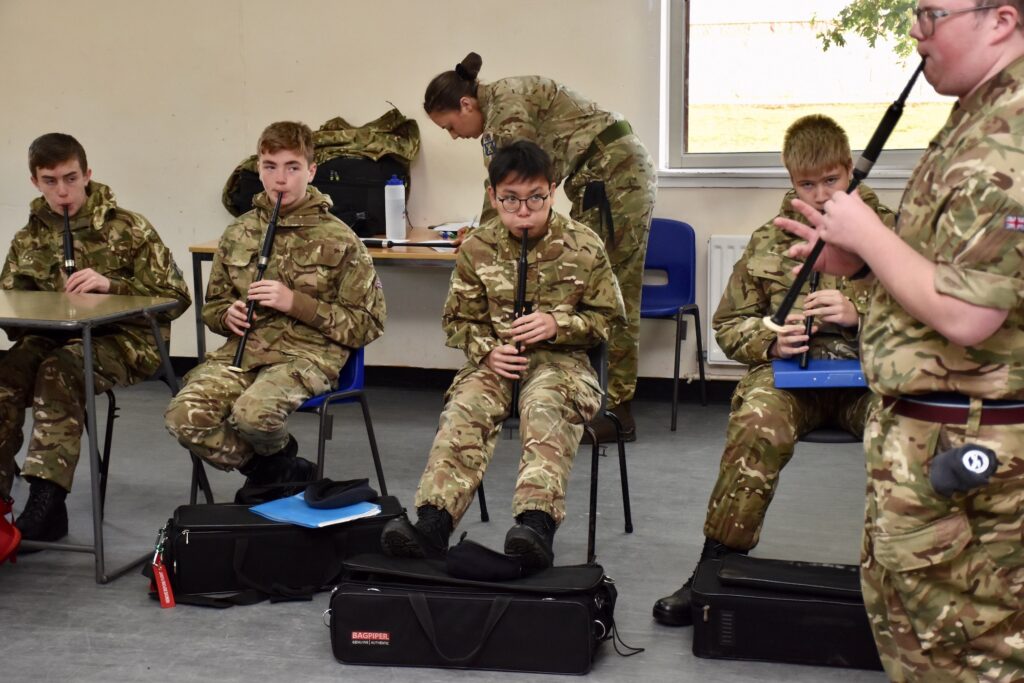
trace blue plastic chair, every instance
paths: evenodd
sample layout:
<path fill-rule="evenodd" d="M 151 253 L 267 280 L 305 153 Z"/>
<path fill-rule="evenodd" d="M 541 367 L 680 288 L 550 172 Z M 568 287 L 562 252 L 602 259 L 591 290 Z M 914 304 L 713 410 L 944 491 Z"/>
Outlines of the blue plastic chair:
<path fill-rule="evenodd" d="M 364 348 L 354 349 L 340 373 L 337 389 L 312 397 L 299 406 L 298 412 L 315 413 L 319 418 L 317 457 L 317 478 L 323 478 L 325 450 L 325 442 L 333 437 L 333 416 L 329 411 L 330 406 L 340 404 L 358 402 L 361 406 L 381 495 L 387 495 L 386 485 L 367 400 L 364 391 Z"/>
<path fill-rule="evenodd" d="M 676 319 L 676 336 L 671 424 L 671 430 L 675 432 L 677 425 L 678 397 L 681 345 L 686 336 L 685 315 L 693 315 L 699 373 L 702 405 L 706 405 L 706 388 L 703 345 L 700 330 L 700 319 L 699 308 L 695 302 L 696 278 L 695 232 L 689 224 L 675 220 L 656 218 L 652 220 L 645 260 L 645 270 L 661 270 L 666 272 L 668 281 L 663 285 L 643 284 L 642 289 L 641 318 Z"/>

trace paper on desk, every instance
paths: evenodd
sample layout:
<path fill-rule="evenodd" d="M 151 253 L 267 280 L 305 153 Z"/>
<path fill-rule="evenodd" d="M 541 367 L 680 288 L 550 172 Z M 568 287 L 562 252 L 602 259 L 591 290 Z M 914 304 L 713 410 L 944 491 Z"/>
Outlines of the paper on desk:
<path fill-rule="evenodd" d="M 475 216 L 472 219 L 449 222 L 442 224 L 430 227 L 431 230 L 440 231 L 457 231 L 464 228 L 479 227 L 479 218 Z"/>

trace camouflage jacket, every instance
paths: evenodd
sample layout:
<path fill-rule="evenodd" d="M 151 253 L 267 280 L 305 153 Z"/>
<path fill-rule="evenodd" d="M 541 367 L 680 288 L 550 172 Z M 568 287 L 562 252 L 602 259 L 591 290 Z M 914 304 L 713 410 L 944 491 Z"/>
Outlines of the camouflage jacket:
<path fill-rule="evenodd" d="M 737 261 L 712 321 L 717 343 L 729 358 L 752 367 L 769 362 L 768 350 L 777 335 L 762 324 L 762 318 L 775 312 L 787 293 L 794 279 L 790 269 L 801 264 L 784 253 L 800 240 L 768 221 L 754 232 L 741 258 Z M 857 328 L 846 328 L 830 323 L 823 323 L 811 340 L 811 355 L 815 358 L 856 358 L 858 354 Z M 818 289 L 838 289 L 850 299 L 861 316 L 867 311 L 871 286 L 862 281 L 852 282 L 848 279 L 822 274 Z M 892 212 L 879 202 L 877 195 L 865 185 L 860 185 L 859 194 L 889 226 L 895 222 Z M 791 202 L 797 194 L 791 189 L 784 197 L 779 215 L 806 223 L 802 215 L 792 208 Z M 793 309 L 796 313 L 802 309 L 803 297 L 810 289 L 806 284 Z"/>
<path fill-rule="evenodd" d="M 333 382 L 349 357 L 349 349 L 365 346 L 382 334 L 386 313 L 383 291 L 370 257 L 362 243 L 346 225 L 329 213 L 330 199 L 309 186 L 306 199 L 280 213 L 272 250 L 264 278 L 279 281 L 295 292 L 295 302 L 289 315 L 266 307 L 257 307 L 242 362 L 246 370 L 295 358 L 306 358 L 318 366 Z M 215 254 L 202 317 L 212 331 L 230 337 L 227 343 L 206 357 L 213 360 L 231 362 L 240 339 L 224 325 L 223 315 L 235 300 L 243 300 L 256 274 L 257 261 L 273 206 L 263 191 L 254 198 L 255 209 L 240 216 L 224 232 Z"/>
<path fill-rule="evenodd" d="M 603 245 L 595 233 L 583 225 L 552 211 L 547 232 L 528 251 L 526 299 L 536 311 L 551 313 L 558 324 L 556 337 L 533 348 L 569 352 L 584 350 L 607 338 L 609 321 L 624 316 L 622 298 Z M 463 350 L 471 362 L 478 364 L 496 347 L 509 341 L 515 301 L 520 244 L 497 218 L 475 229 L 459 249 L 444 310 L 443 324 L 448 346 Z"/>
<path fill-rule="evenodd" d="M 164 338 L 169 339 L 171 321 L 185 311 L 191 303 L 191 296 L 170 251 L 145 217 L 117 206 L 113 192 L 105 185 L 92 180 L 87 187 L 87 201 L 70 222 L 77 270 L 91 268 L 110 279 L 110 294 L 163 297 L 179 300 L 182 305 L 161 317 Z M 27 225 L 15 234 L 0 276 L 0 289 L 15 290 L 63 291 L 66 279 L 63 269 L 63 216 L 53 212 L 42 196 L 32 201 Z M 143 320 L 130 320 L 105 328 L 125 336 L 125 352 L 158 358 L 148 323 Z M 15 331 L 8 331 L 13 337 L 19 334 Z"/>
<path fill-rule="evenodd" d="M 954 107 L 947 122 L 932 141 L 912 175 L 904 195 L 896 231 L 908 245 L 937 265 L 934 281 L 936 291 L 982 307 L 1009 310 L 1008 318 L 992 336 L 973 347 L 958 346 L 912 316 L 878 283 L 863 328 L 863 366 L 871 389 L 886 396 L 937 391 L 953 391 L 980 398 L 1024 400 L 1024 259 L 1024 183 L 1020 182 L 1024 159 L 1024 63 L 1023 57 L 1007 67 Z"/>
<path fill-rule="evenodd" d="M 574 91 L 550 79 L 539 76 L 522 76 L 502 79 L 489 84 L 479 84 L 477 95 L 479 105 L 484 117 L 484 132 L 481 139 L 485 167 L 489 164 L 495 150 L 522 138 L 535 142 L 551 156 L 554 176 L 559 183 L 570 175 L 583 161 L 583 156 L 597 135 L 614 122 L 623 118 L 618 114 L 604 111 Z M 485 196 L 481 221 L 487 220 L 496 215 Z"/>

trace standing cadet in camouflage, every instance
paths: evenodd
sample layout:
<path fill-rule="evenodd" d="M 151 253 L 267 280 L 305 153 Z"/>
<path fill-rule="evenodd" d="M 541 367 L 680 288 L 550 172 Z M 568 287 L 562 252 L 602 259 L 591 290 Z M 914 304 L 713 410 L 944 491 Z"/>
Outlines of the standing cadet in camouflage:
<path fill-rule="evenodd" d="M 237 469 L 248 477 L 247 485 L 260 486 L 282 482 L 301 482 L 313 477 L 315 465 L 296 456 L 297 444 L 287 430 L 287 418 L 304 401 L 333 387 L 352 350 L 365 345 L 382 335 L 385 316 L 384 296 L 371 259 L 361 242 L 345 224 L 329 213 L 330 199 L 308 185 L 314 174 L 312 131 L 302 123 L 279 122 L 266 127 L 258 142 L 259 172 L 265 191 L 253 197 L 254 209 L 240 217 L 225 230 L 214 259 L 203 311 L 204 322 L 215 332 L 231 338 L 185 377 L 186 384 L 166 410 L 166 426 L 184 447 L 222 470 Z M 273 207 L 280 194 L 281 206 L 272 253 L 263 279 L 255 283 L 256 262 Z M 229 369 L 245 329 L 250 329 L 239 372 Z M 246 322 L 246 299 L 259 302 L 251 325 Z"/>
<path fill-rule="evenodd" d="M 592 228 L 603 240 L 623 297 L 626 315 L 622 322 L 614 322 L 609 334 L 609 407 L 621 420 L 627 442 L 635 439 L 635 424 L 629 407 L 637 384 L 641 291 L 644 259 L 657 188 L 653 163 L 642 142 L 620 115 L 602 110 L 567 87 L 540 76 L 506 78 L 487 85 L 476 80 L 483 60 L 472 52 L 453 70 L 444 72 L 433 79 L 426 90 L 424 106 L 432 121 L 455 138 L 481 138 L 485 163 L 490 164 L 496 149 L 520 138 L 534 141 L 552 157 L 556 183 L 564 181 L 564 192 L 572 202 L 570 216 Z M 615 431 L 610 419 L 600 416 L 594 424 L 600 442 L 614 441 Z M 487 218 L 490 208 L 486 200 L 483 218 Z"/>
<path fill-rule="evenodd" d="M 453 381 L 415 501 L 419 518 L 415 526 L 403 517 L 386 525 L 382 541 L 388 553 L 405 556 L 438 556 L 446 551 L 450 534 L 469 506 L 491 458 L 502 421 L 509 415 L 513 381 L 521 381 L 519 408 L 523 453 L 512 504 L 517 523 L 506 535 L 505 553 L 521 557 L 528 570 L 551 566 L 553 532 L 565 516 L 564 497 L 572 463 L 584 425 L 600 408 L 600 387 L 585 351 L 606 338 L 610 321 L 623 316 L 621 296 L 602 243 L 590 229 L 551 210 L 557 185 L 548 155 L 533 142 L 519 141 L 498 151 L 489 168 L 489 199 L 499 215 L 472 232 L 459 250 L 442 321 L 449 346 L 463 349 L 468 361 Z M 526 297 L 534 312 L 517 319 L 513 317 L 521 239 L 529 239 Z"/>
<path fill-rule="evenodd" d="M 809 349 L 811 358 L 850 359 L 858 358 L 858 325 L 868 305 L 870 287 L 841 277 L 823 276 L 818 290 L 799 299 L 796 306 L 804 311 L 790 315 L 785 331 L 778 335 L 762 326 L 762 318 L 776 311 L 793 282 L 792 267 L 800 265 L 785 253 L 798 240 L 781 232 L 770 221 L 756 230 L 736 266 L 713 319 L 716 339 L 728 357 L 750 367 L 733 394 L 726 440 L 718 477 L 709 502 L 704 528 L 705 542 L 701 560 L 733 552 L 745 553 L 755 546 L 780 473 L 793 454 L 795 442 L 803 434 L 821 426 L 836 426 L 861 436 L 869 410 L 874 404 L 871 393 L 863 389 L 784 390 L 775 388 L 771 360 L 798 356 Z M 780 215 L 794 219 L 802 218 L 791 205 L 798 198 L 819 208 L 834 194 L 845 192 L 851 180 L 852 159 L 846 133 L 833 119 L 814 114 L 797 120 L 786 131 L 782 156 L 794 187 L 783 199 Z M 682 626 L 691 624 L 691 577 L 680 590 L 656 602 L 652 614 L 660 624 Z M 860 192 L 873 211 L 888 224 L 895 222 L 892 214 L 868 187 L 861 185 Z M 816 323 L 810 340 L 806 335 L 804 314 L 814 315 Z"/>
<path fill-rule="evenodd" d="M 819 265 L 829 273 L 872 272 L 875 280 L 874 298 L 863 323 L 862 346 L 864 372 L 872 389 L 883 396 L 883 406 L 865 427 L 868 483 L 862 555 L 862 586 L 870 621 L 886 672 L 893 681 L 1019 681 L 1024 679 L 1024 381 L 1024 186 L 1021 176 L 1024 161 L 1024 37 L 1021 2 L 948 0 L 941 9 L 919 9 L 911 34 L 926 61 L 924 74 L 937 92 L 959 97 L 947 122 L 932 141 L 908 183 L 895 232 L 875 220 L 858 197 L 833 197 L 822 213 L 797 205 L 816 230 L 789 220 L 779 224 L 804 239 L 825 238 L 828 244 Z M 985 484 L 943 496 L 930 485 L 937 454 L 970 442 L 994 450 L 999 464 Z M 801 259 L 809 250 L 804 244 L 790 251 Z"/>
<path fill-rule="evenodd" d="M 43 195 L 32 202 L 28 224 L 14 236 L 0 279 L 0 287 L 6 290 L 64 291 L 70 294 L 100 293 L 168 297 L 181 301 L 181 306 L 161 318 L 163 339 L 169 339 L 169 322 L 187 309 L 192 299 L 171 254 L 145 217 L 117 206 L 110 188 L 92 180 L 84 149 L 72 136 L 52 132 L 36 139 L 29 148 L 30 179 Z M 15 469 L 15 456 L 22 446 L 25 408 L 32 405 L 33 429 L 22 473 L 31 484 L 29 498 L 16 523 L 26 540 L 55 541 L 67 535 L 68 522 L 65 498 L 72 485 L 84 422 L 84 358 L 81 338 L 65 334 L 9 329 L 5 330 L 15 344 L 0 361 L 0 498 L 9 494 Z M 161 361 L 148 322 L 130 321 L 97 328 L 93 338 L 95 393 L 140 382 L 155 372 Z M 67 277 L 63 271 L 64 206 L 69 212 L 77 271 Z"/>

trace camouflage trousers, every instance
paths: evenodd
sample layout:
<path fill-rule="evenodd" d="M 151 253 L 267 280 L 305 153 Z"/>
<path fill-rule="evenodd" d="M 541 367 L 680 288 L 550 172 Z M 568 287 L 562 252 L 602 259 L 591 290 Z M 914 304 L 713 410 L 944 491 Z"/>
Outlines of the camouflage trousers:
<path fill-rule="evenodd" d="M 773 497 L 780 472 L 792 457 L 799 436 L 821 426 L 839 427 L 858 435 L 862 433 L 868 414 L 877 404 L 877 398 L 865 389 L 831 389 L 790 391 L 775 388 L 771 364 L 766 364 L 753 369 L 741 380 L 733 394 L 725 448 L 721 459 L 719 475 L 710 498 L 704 529 L 705 536 L 736 549 L 750 549 L 757 545 L 765 515 Z"/>
<path fill-rule="evenodd" d="M 19 340 L 0 361 L 0 494 L 8 495 L 13 479 L 16 456 L 23 444 L 23 428 L 27 406 L 32 406 L 33 426 L 22 474 L 49 480 L 70 491 L 79 456 L 85 418 L 84 373 L 84 349 L 80 339 L 66 343 L 43 335 L 28 335 Z M 142 381 L 157 369 L 149 358 L 140 358 L 142 365 L 132 363 L 117 335 L 93 337 L 93 360 L 95 391 L 98 395 L 115 386 L 126 386 Z"/>
<path fill-rule="evenodd" d="M 620 287 L 625 307 L 625 321 L 613 320 L 609 329 L 608 350 L 609 361 L 608 406 L 613 407 L 632 399 L 635 393 L 638 370 L 641 291 L 646 250 L 656 194 L 657 180 L 652 159 L 636 135 L 627 135 L 605 147 L 586 162 L 580 170 L 566 181 L 565 194 L 572 202 L 571 217 L 593 229 L 604 240 L 612 268 Z M 593 181 L 603 181 L 610 205 L 615 239 L 611 244 L 608 226 L 603 224 L 600 207 L 583 210 L 583 198 L 586 184 Z"/>
<path fill-rule="evenodd" d="M 253 455 L 271 455 L 283 449 L 288 441 L 287 418 L 308 398 L 326 392 L 331 386 L 325 374 L 307 359 L 297 359 L 256 368 L 243 372 L 229 370 L 227 362 L 205 361 L 185 376 L 186 384 L 172 400 L 165 413 L 165 423 L 168 430 L 184 447 L 219 469 L 228 470 L 244 465 Z"/>
<path fill-rule="evenodd" d="M 883 665 L 892 681 L 1024 681 L 1024 482 L 1024 425 L 987 426 L 971 429 L 964 425 L 945 425 L 902 417 L 882 408 L 870 419 L 865 436 L 868 479 L 861 577 L 864 599 Z M 987 486 L 947 500 L 931 489 L 928 473 L 933 454 L 971 442 L 994 449 L 1000 465 Z"/>
<path fill-rule="evenodd" d="M 519 403 L 522 452 L 512 504 L 513 517 L 527 510 L 540 510 L 549 514 L 559 524 L 565 516 L 565 496 L 568 479 L 583 430 L 583 424 L 594 416 L 599 408 L 601 396 L 596 375 L 584 353 L 572 354 L 534 351 L 522 384 Z M 468 365 L 460 371 L 446 394 L 446 404 L 415 499 L 416 507 L 428 504 L 448 510 L 457 525 L 468 508 L 490 462 L 503 421 L 509 413 L 513 382 L 501 377 L 484 365 Z"/>

